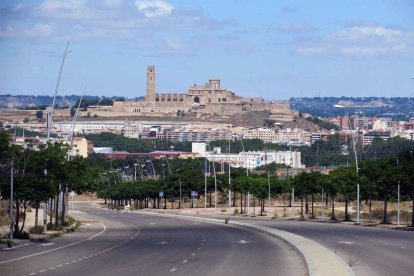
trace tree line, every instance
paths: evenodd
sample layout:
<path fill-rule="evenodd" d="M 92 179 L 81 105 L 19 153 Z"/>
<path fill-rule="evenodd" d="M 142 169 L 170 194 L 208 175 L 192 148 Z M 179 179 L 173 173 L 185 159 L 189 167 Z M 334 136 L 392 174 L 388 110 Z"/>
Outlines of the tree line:
<path fill-rule="evenodd" d="M 68 147 L 59 143 L 41 145 L 38 150 L 23 149 L 23 147 L 13 144 L 9 135 L 5 131 L 0 131 L 0 193 L 3 199 L 10 199 L 11 173 L 12 167 L 14 180 L 13 191 L 13 202 L 14 216 L 13 221 L 14 227 L 14 236 L 18 237 L 22 236 L 25 223 L 26 213 L 29 207 L 35 208 L 35 229 L 38 229 L 38 211 L 40 207 L 40 203 L 50 200 L 49 220 L 49 227 L 57 227 L 65 223 L 67 211 L 64 202 L 59 202 L 59 194 L 68 191 L 73 191 L 80 193 L 87 191 L 95 191 L 97 188 L 98 176 L 96 168 L 87 163 L 83 158 L 75 158 L 69 161 L 68 158 Z M 58 207 L 61 203 L 62 209 L 60 213 Z M 65 201 L 65 197 L 61 197 L 63 201 Z"/>
<path fill-rule="evenodd" d="M 231 168 L 230 185 L 228 183 L 228 167 L 223 168 L 219 163 L 209 162 L 206 171 L 206 161 L 202 158 L 191 160 L 178 160 L 172 171 L 166 173 L 158 178 L 144 178 L 143 182 L 139 177 L 134 181 L 126 182 L 119 178 L 116 184 L 116 173 L 111 176 L 109 172 L 106 178 L 102 178 L 103 188 L 97 192 L 101 198 L 110 200 L 110 204 L 127 204 L 134 200 L 137 208 L 160 208 L 160 192 L 163 192 L 164 208 L 168 199 L 173 205 L 179 196 L 179 190 L 186 197 L 190 197 L 191 191 L 197 191 L 199 195 L 203 196 L 205 183 L 204 172 L 207 171 L 207 197 L 208 207 L 213 207 L 214 193 L 216 186 L 218 192 L 217 197 L 219 203 L 225 203 L 228 199 L 228 189 L 232 191 L 233 207 L 239 207 L 240 213 L 246 213 L 247 201 L 250 194 L 254 206 L 259 206 L 262 215 L 265 210 L 265 205 L 268 204 L 269 188 L 271 200 L 278 198 L 283 200 L 284 216 L 292 200 L 292 188 L 296 200 L 300 200 L 300 217 L 309 214 L 315 218 L 314 202 L 323 195 L 326 201 L 326 206 L 330 204 L 331 211 L 330 220 L 337 220 L 335 203 L 338 199 L 345 203 L 345 221 L 351 220 L 349 208 L 356 201 L 356 184 L 360 183 L 360 200 L 365 202 L 368 207 L 368 219 L 371 220 L 372 210 L 372 200 L 383 201 L 383 210 L 382 223 L 389 223 L 388 201 L 397 197 L 397 186 L 399 182 L 401 189 L 401 198 L 406 201 L 414 199 L 414 158 L 413 151 L 406 151 L 395 156 L 376 160 L 364 160 L 359 165 L 358 174 L 354 165 L 340 167 L 324 173 L 318 171 L 300 172 L 293 177 L 283 178 L 276 176 L 275 171 L 279 166 L 275 166 L 273 171 L 269 165 L 269 171 L 258 170 L 247 173 L 244 169 Z M 414 211 L 410 222 L 414 225 Z M 181 200 L 176 207 L 180 208 Z"/>

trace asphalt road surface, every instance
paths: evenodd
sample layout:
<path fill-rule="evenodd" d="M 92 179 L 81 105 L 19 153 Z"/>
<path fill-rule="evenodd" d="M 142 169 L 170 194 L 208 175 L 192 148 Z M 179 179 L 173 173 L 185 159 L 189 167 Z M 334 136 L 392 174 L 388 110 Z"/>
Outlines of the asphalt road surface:
<path fill-rule="evenodd" d="M 84 222 L 81 229 L 47 243 L 30 243 L 14 249 L 0 252 L 0 275 L 153 275 L 262 275 L 306 275 L 305 264 L 297 252 L 282 241 L 254 231 L 226 225 L 211 224 L 161 217 L 156 217 L 116 211 L 109 211 L 93 208 L 81 204 L 78 208 L 81 212 L 74 214 L 81 216 Z"/>
<path fill-rule="evenodd" d="M 414 275 L 414 231 L 391 230 L 369 227 L 331 223 L 308 222 L 289 220 L 273 220 L 257 218 L 230 217 L 233 220 L 248 222 L 283 230 L 309 238 L 328 248 L 343 258 L 348 263 L 353 263 L 352 268 L 356 275 L 374 275 L 378 276 L 401 275 L 405 275 L 410 276 Z M 224 216 L 214 216 L 222 218 Z"/>

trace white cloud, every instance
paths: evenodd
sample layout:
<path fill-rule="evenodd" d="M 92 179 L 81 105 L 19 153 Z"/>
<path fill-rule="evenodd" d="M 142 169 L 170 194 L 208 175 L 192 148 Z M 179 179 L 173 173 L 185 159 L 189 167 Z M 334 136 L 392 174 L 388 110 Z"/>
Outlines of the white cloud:
<path fill-rule="evenodd" d="M 305 41 L 301 43 L 296 43 L 296 53 L 309 56 L 314 55 L 318 56 L 323 55 L 361 56 L 401 55 L 408 54 L 414 51 L 414 31 L 392 28 L 376 25 L 365 26 L 363 25 L 344 28 L 323 37 Z"/>
<path fill-rule="evenodd" d="M 21 3 L 17 4 L 17 5 L 13 7 L 13 10 L 16 11 L 23 9 L 27 6 L 26 5 L 22 3 Z"/>
<path fill-rule="evenodd" d="M 152 17 L 164 16 L 170 14 L 174 8 L 172 5 L 167 2 L 163 0 L 140 0 L 135 2 L 135 4 L 139 11 L 143 13 L 145 17 L 151 18 Z"/>
<path fill-rule="evenodd" d="M 35 25 L 29 28 L 22 30 L 21 30 L 26 37 L 47 37 L 51 36 L 54 32 L 55 30 L 55 26 L 50 24 L 48 24 L 36 23 Z"/>

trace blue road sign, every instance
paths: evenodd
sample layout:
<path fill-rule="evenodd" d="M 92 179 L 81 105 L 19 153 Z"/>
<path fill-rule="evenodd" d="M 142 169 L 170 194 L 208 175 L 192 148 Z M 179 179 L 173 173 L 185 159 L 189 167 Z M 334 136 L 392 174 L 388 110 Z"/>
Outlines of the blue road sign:
<path fill-rule="evenodd" d="M 197 195 L 197 191 L 191 191 L 191 195 L 192 197 L 196 197 Z"/>
<path fill-rule="evenodd" d="M 159 197 L 164 197 L 164 192 L 159 192 Z"/>

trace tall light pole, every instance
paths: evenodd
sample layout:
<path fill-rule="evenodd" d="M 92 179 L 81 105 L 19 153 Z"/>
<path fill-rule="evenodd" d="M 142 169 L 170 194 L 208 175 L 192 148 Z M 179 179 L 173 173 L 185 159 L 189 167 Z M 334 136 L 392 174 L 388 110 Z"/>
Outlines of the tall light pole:
<path fill-rule="evenodd" d="M 134 170 L 135 168 L 134 175 L 134 181 L 136 181 L 137 171 L 137 165 L 139 164 L 136 163 L 132 164 L 134 165 Z"/>
<path fill-rule="evenodd" d="M 13 205 L 14 197 L 13 199 L 14 193 L 14 154 L 12 157 L 11 163 L 11 167 L 10 186 L 10 231 L 10 235 L 9 237 L 11 246 L 12 246 L 13 240 L 13 220 Z M 15 129 L 13 143 L 14 145 L 16 141 L 17 129 L 17 122 L 15 125 Z M 16 205 L 17 212 L 19 211 Z"/>
<path fill-rule="evenodd" d="M 179 202 L 180 200 L 179 205 L 179 209 L 181 209 L 182 201 L 182 194 L 181 183 L 181 179 L 179 182 Z"/>
<path fill-rule="evenodd" d="M 143 174 L 143 170 L 145 166 L 145 164 L 141 164 L 141 178 L 142 182 L 144 179 Z"/>
<path fill-rule="evenodd" d="M 230 132 L 228 144 L 228 156 L 229 160 L 228 167 L 228 186 L 229 184 L 228 192 L 229 190 L 228 199 L 228 204 L 229 210 L 231 207 L 231 187 L 230 189 L 231 181 L 231 175 L 230 156 L 231 148 L 230 150 L 231 136 L 231 125 L 230 128 Z"/>
<path fill-rule="evenodd" d="M 357 214 L 357 221 L 356 223 L 360 224 L 360 188 L 358 176 L 359 176 L 359 170 L 357 154 L 356 147 L 356 142 L 354 138 L 351 122 L 351 119 L 348 111 L 346 111 L 345 116 L 348 117 L 348 121 L 349 127 L 351 134 L 352 141 L 355 159 L 356 172 L 357 176 L 357 204 L 356 208 Z M 344 106 L 335 104 L 334 107 L 340 108 L 344 108 Z M 355 128 L 357 134 L 358 131 L 357 128 Z"/>
<path fill-rule="evenodd" d="M 69 41 L 67 41 L 66 47 L 64 52 L 63 55 L 58 76 L 53 98 L 51 111 L 49 115 L 47 115 L 48 130 L 46 143 L 49 143 L 50 139 L 50 137 L 53 121 L 53 117 L 56 98 L 59 87 L 61 77 L 65 60 L 68 53 L 72 51 L 68 50 L 69 45 Z M 47 230 L 47 212 L 46 205 L 43 210 L 43 214 L 44 232 L 48 231 Z M 47 174 L 47 170 L 45 168 L 45 174 Z M 59 192 L 61 188 L 59 184 Z"/>
<path fill-rule="evenodd" d="M 207 208 L 207 169 L 208 165 L 207 156 L 207 150 L 208 144 L 206 144 L 205 153 L 205 167 L 204 172 L 205 178 L 204 185 L 205 183 L 204 200 L 204 208 Z"/>
<path fill-rule="evenodd" d="M 53 120 L 53 116 L 56 98 L 59 87 L 61 77 L 65 60 L 68 53 L 72 51 L 68 50 L 69 45 L 69 41 L 67 41 L 67 43 L 63 56 L 58 76 L 53 99 L 52 104 L 52 108 L 50 114 L 50 115 L 48 118 L 48 125 L 47 142 L 49 142 L 50 138 L 50 134 L 52 126 Z"/>

